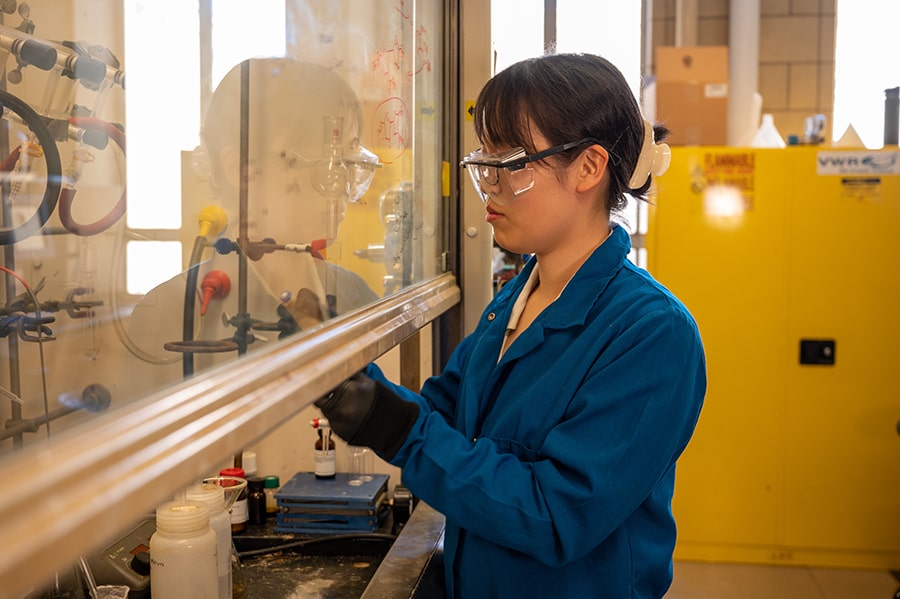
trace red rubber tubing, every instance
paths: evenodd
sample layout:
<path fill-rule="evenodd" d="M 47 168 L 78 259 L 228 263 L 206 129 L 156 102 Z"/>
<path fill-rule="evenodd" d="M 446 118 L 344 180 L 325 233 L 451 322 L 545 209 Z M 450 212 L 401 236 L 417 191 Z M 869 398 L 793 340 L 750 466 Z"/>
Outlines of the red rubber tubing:
<path fill-rule="evenodd" d="M 125 212 L 127 207 L 126 188 L 124 188 L 118 202 L 108 214 L 91 224 L 82 224 L 75 221 L 71 210 L 76 190 L 72 187 L 64 187 L 60 194 L 58 207 L 60 220 L 65 229 L 74 234 L 82 236 L 94 235 L 104 231 L 117 222 Z M 86 129 L 90 128 L 102 130 L 112 139 L 125 155 L 125 136 L 123 131 L 113 124 L 103 120 L 92 117 L 73 117 L 68 120 L 74 126 Z"/>

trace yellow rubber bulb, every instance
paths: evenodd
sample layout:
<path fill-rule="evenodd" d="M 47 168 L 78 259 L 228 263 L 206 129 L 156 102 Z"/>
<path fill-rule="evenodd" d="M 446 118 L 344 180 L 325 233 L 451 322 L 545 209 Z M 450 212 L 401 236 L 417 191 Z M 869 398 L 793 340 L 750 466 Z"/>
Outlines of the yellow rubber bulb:
<path fill-rule="evenodd" d="M 218 206 L 211 205 L 203 208 L 200 213 L 199 218 L 200 235 L 207 238 L 210 234 L 217 236 L 223 232 L 227 226 L 228 222 L 228 216 L 225 210 Z"/>

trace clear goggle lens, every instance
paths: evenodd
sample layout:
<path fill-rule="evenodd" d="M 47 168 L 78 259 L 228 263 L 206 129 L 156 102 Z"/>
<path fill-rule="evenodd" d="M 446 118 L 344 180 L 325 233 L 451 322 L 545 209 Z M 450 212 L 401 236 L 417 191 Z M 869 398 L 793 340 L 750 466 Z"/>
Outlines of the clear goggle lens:
<path fill-rule="evenodd" d="M 534 168 L 529 164 L 515 163 L 528 155 L 523 148 L 515 148 L 506 152 L 491 154 L 484 153 L 480 150 L 476 150 L 464 158 L 460 165 L 467 169 L 474 186 L 481 199 L 485 204 L 489 199 L 499 205 L 506 205 L 514 201 L 517 197 L 533 188 L 534 184 Z M 500 192 L 501 172 L 512 195 L 512 199 L 504 200 Z"/>

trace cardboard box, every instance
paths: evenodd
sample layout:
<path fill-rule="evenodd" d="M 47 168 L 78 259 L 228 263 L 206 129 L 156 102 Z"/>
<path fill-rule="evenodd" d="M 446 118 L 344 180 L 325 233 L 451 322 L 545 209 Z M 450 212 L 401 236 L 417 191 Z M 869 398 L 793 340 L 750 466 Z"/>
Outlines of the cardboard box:
<path fill-rule="evenodd" d="M 666 125 L 672 132 L 667 141 L 673 145 L 727 145 L 728 76 L 728 46 L 683 46 L 679 47 L 658 47 L 656 57 L 656 122 Z"/>

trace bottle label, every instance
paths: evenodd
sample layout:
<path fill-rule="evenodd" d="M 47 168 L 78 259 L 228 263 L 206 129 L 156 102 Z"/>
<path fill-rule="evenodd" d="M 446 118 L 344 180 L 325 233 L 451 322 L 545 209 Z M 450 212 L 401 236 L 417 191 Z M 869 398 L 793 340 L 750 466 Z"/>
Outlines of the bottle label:
<path fill-rule="evenodd" d="M 315 450 L 315 475 L 319 477 L 330 477 L 335 475 L 336 452 L 333 448 L 332 450 Z"/>
<path fill-rule="evenodd" d="M 248 504 L 247 499 L 239 499 L 232 504 L 231 513 L 231 522 L 234 524 L 246 523 L 249 518 Z"/>
<path fill-rule="evenodd" d="M 277 503 L 277 499 L 275 496 L 276 489 L 266 489 L 266 508 L 267 514 L 276 514 L 279 510 Z"/>

